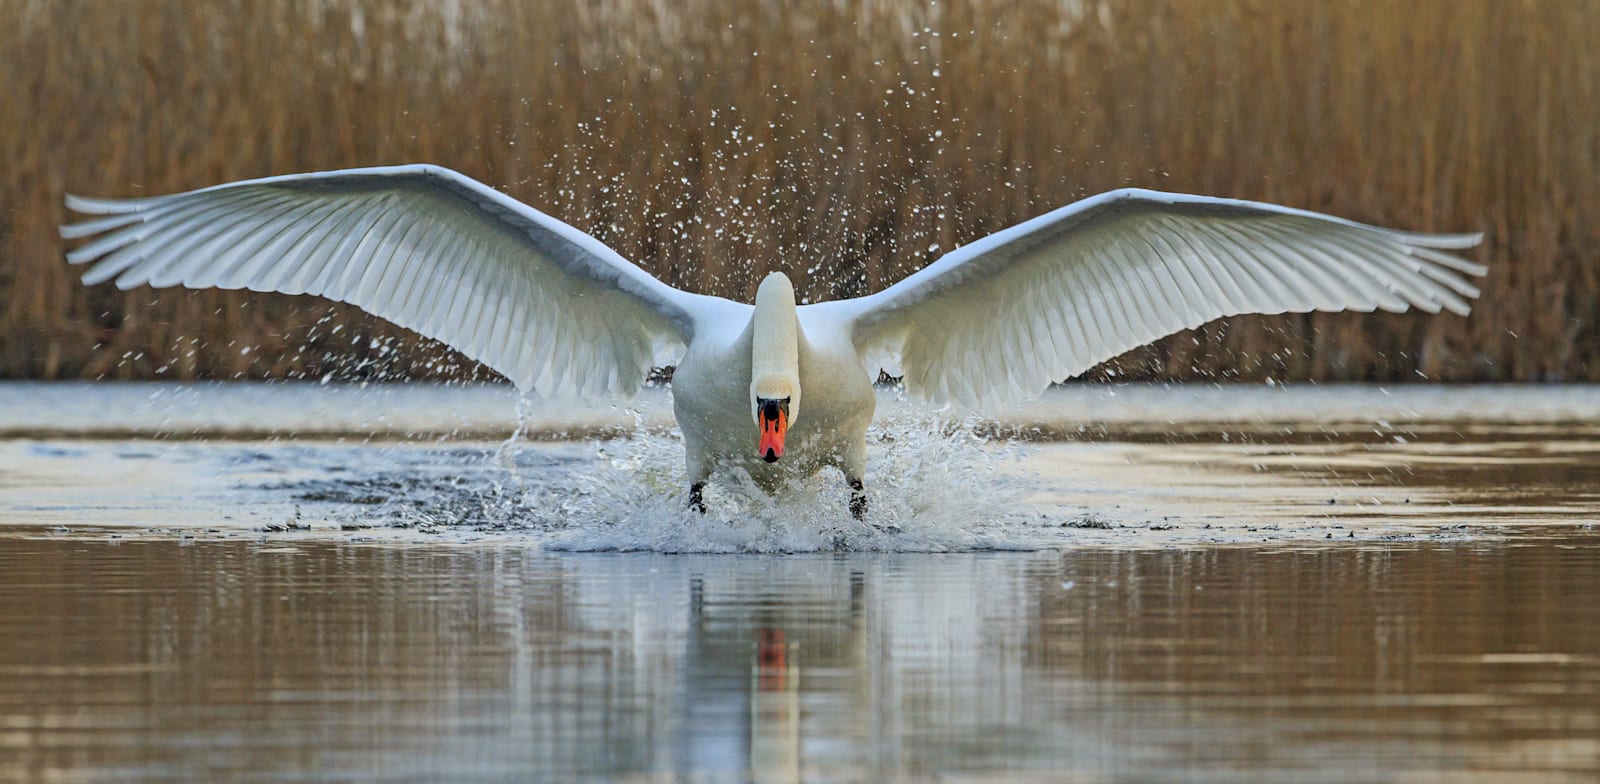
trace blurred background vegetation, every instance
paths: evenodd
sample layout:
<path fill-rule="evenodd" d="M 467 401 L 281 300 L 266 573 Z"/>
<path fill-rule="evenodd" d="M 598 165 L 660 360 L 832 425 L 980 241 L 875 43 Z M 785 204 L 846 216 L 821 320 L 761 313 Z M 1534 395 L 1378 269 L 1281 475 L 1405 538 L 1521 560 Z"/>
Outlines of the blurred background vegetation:
<path fill-rule="evenodd" d="M 1317 315 L 1231 318 L 1130 353 L 1095 372 L 1125 378 L 1600 381 L 1600 5 L 1580 2 L 1280 2 L 1276 0 L 983 0 L 737 3 L 720 0 L 463 0 L 459 3 L 382 0 L 0 0 L 0 313 L 0 378 L 250 378 L 294 375 L 493 377 L 444 349 L 344 307 L 277 295 L 84 288 L 62 258 L 63 193 L 128 197 L 179 191 L 240 178 L 351 166 L 430 161 L 460 170 L 593 234 L 673 285 L 746 299 L 767 270 L 786 269 L 811 300 L 873 292 L 962 243 L 1095 192 L 1126 185 L 1266 200 L 1411 230 L 1488 232 L 1486 246 L 1470 254 L 1492 268 L 1473 316 Z"/>

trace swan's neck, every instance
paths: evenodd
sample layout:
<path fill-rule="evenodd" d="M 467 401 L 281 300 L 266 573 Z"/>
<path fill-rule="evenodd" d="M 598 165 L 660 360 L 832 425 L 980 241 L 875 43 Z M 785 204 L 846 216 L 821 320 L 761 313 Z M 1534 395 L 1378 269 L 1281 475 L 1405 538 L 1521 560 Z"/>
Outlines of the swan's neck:
<path fill-rule="evenodd" d="M 789 398 L 797 404 L 799 393 L 798 359 L 800 338 L 794 290 L 789 280 L 781 273 L 774 273 L 764 279 L 757 292 L 752 320 L 752 402 L 757 398 L 780 399 Z"/>

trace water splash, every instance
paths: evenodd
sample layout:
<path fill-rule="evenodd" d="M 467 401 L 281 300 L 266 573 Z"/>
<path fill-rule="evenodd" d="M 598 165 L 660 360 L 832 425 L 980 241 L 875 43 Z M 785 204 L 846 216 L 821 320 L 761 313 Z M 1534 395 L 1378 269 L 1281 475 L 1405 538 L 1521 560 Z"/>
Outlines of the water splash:
<path fill-rule="evenodd" d="M 848 511 L 849 493 L 841 474 L 830 469 L 766 495 L 746 476 L 725 476 L 706 487 L 706 515 L 687 509 L 682 440 L 678 434 L 638 432 L 631 439 L 605 444 L 598 466 L 579 477 L 579 486 L 563 493 L 547 487 L 531 508 L 548 509 L 565 524 L 539 526 L 551 532 L 545 543 L 552 549 L 685 552 L 934 551 L 1027 548 L 1023 481 L 1010 468 L 1024 449 L 1015 442 L 989 440 L 975 433 L 972 422 L 952 423 L 927 413 L 882 421 L 869 431 L 868 493 L 870 510 L 865 521 L 856 521 Z"/>
<path fill-rule="evenodd" d="M 886 417 L 869 431 L 868 493 L 870 510 L 864 522 L 849 514 L 849 492 L 842 475 L 831 469 L 766 494 L 745 475 L 717 477 L 705 490 L 706 515 L 689 510 L 681 433 L 648 428 L 641 417 L 631 437 L 571 446 L 565 456 L 552 455 L 548 444 L 533 445 L 517 437 L 475 455 L 454 451 L 438 462 L 398 462 L 396 475 L 319 481 L 296 497 L 300 500 L 366 505 L 355 511 L 346 506 L 342 526 L 410 528 L 433 532 L 525 534 L 549 548 L 558 550 L 759 553 L 830 551 L 936 551 L 1037 548 L 1037 510 L 1025 511 L 1026 479 L 1016 463 L 1026 449 L 1018 443 L 979 435 L 975 421 L 953 422 L 928 412 Z"/>

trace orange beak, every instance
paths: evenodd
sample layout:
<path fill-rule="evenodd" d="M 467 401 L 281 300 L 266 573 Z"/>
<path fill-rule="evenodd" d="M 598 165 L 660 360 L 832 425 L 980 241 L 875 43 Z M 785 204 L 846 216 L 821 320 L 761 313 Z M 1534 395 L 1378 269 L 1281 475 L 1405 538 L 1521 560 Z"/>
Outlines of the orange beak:
<path fill-rule="evenodd" d="M 768 463 L 776 462 L 783 455 L 786 435 L 788 414 L 773 404 L 762 410 L 759 416 L 760 438 L 758 446 L 758 454 Z M 769 414 L 775 415 L 769 418 Z"/>

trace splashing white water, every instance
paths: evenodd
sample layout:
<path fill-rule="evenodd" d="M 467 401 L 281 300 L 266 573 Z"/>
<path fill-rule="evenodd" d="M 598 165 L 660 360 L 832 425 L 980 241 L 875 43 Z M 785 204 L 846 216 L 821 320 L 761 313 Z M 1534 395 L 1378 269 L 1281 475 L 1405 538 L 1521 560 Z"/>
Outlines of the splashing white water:
<path fill-rule="evenodd" d="M 745 476 L 717 478 L 705 489 L 706 515 L 687 509 L 682 436 L 639 431 L 630 439 L 601 445 L 601 458 L 592 470 L 576 474 L 577 487 L 557 488 L 547 485 L 529 490 L 524 507 L 542 519 L 536 526 L 549 532 L 547 547 L 570 550 L 650 550 L 666 552 L 800 552 L 826 550 L 887 551 L 932 551 L 1026 548 L 1022 481 L 1002 469 L 1019 457 L 1023 448 L 1012 442 L 988 440 L 974 433 L 972 421 L 955 424 L 925 414 L 881 421 L 869 431 L 868 512 L 865 521 L 856 521 L 848 511 L 849 494 L 842 476 L 833 469 L 789 484 L 773 495 L 765 494 Z"/>

